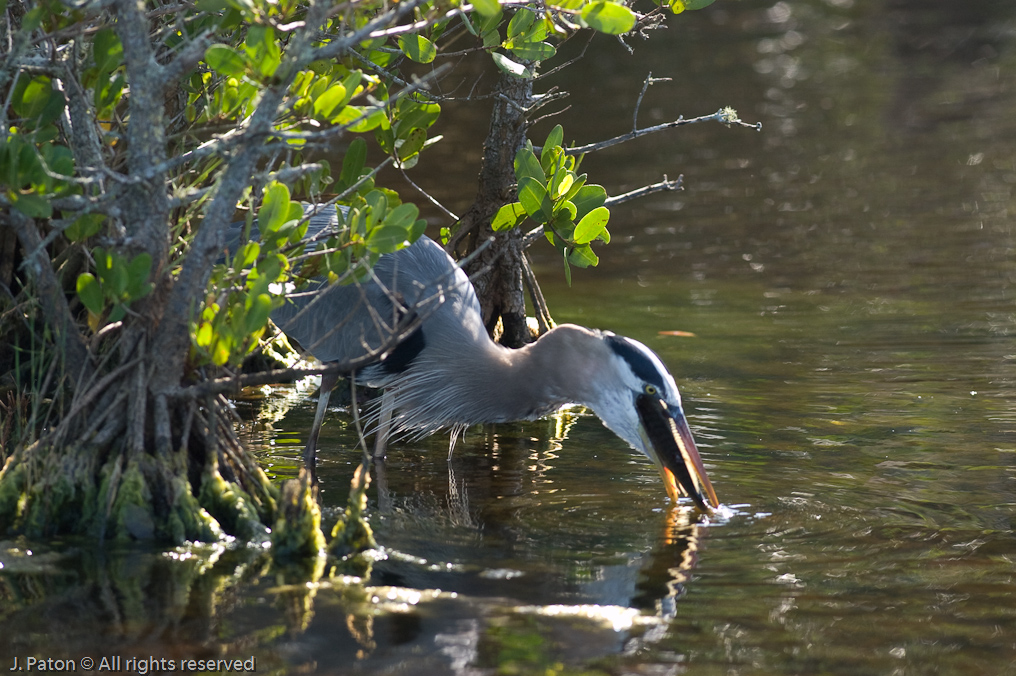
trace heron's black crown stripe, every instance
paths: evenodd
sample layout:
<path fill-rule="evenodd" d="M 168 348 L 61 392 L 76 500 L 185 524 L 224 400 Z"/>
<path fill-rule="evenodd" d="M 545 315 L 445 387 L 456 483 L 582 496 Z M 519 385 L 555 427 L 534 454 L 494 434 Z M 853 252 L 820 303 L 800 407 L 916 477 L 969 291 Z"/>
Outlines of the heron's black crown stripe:
<path fill-rule="evenodd" d="M 650 358 L 637 345 L 625 338 L 614 334 L 604 333 L 604 340 L 614 353 L 627 362 L 636 376 L 645 382 L 656 386 L 660 392 L 665 392 L 667 388 L 663 376 Z"/>

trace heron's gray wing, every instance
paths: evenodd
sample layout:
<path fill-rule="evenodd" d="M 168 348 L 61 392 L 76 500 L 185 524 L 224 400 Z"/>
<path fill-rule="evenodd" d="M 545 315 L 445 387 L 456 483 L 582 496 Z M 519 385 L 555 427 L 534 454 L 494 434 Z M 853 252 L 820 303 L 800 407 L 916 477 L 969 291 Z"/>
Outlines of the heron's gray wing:
<path fill-rule="evenodd" d="M 403 361 L 411 360 L 424 345 L 423 333 L 427 325 L 439 325 L 444 306 L 448 301 L 461 302 L 465 296 L 477 303 L 468 279 L 439 245 L 424 236 L 411 246 L 380 258 L 365 281 L 358 283 L 329 285 L 325 282 L 316 282 L 308 292 L 291 295 L 283 306 L 272 313 L 272 319 L 289 336 L 320 361 L 337 362 L 360 359 L 390 345 L 392 337 L 411 320 L 415 323 L 419 332 L 411 343 L 414 353 L 401 355 Z"/>
<path fill-rule="evenodd" d="M 364 281 L 347 284 L 329 284 L 323 280 L 313 281 L 308 289 L 288 295 L 284 305 L 272 312 L 272 319 L 279 328 L 309 354 L 322 362 L 341 362 L 360 359 L 390 345 L 393 335 L 410 320 L 420 328 L 429 327 L 430 332 L 439 334 L 460 323 L 461 319 L 450 321 L 449 313 L 461 314 L 466 307 L 479 318 L 479 305 L 469 280 L 442 248 L 429 238 L 422 237 L 411 246 L 380 258 Z M 339 224 L 333 207 L 325 207 L 319 212 L 311 213 L 305 241 L 321 240 Z M 423 330 L 413 331 L 413 338 L 391 366 L 410 361 L 424 347 Z M 231 256 L 241 243 L 244 223 L 234 223 L 226 234 L 227 250 Z M 251 233 L 252 238 L 258 238 L 256 224 Z M 440 341 L 451 347 L 455 341 Z"/>

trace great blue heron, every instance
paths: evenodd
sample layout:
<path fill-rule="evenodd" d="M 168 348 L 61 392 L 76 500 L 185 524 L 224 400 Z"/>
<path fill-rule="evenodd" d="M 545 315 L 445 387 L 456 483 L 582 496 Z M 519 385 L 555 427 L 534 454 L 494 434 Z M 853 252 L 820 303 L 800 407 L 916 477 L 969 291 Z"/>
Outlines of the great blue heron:
<path fill-rule="evenodd" d="M 402 340 L 381 359 L 357 371 L 357 382 L 386 389 L 372 422 L 381 440 L 375 449 L 383 449 L 386 436 L 421 436 L 449 428 L 453 437 L 472 424 L 536 419 L 572 402 L 588 407 L 612 431 L 655 463 L 675 505 L 682 489 L 702 511 L 719 505 L 688 426 L 676 383 L 658 356 L 640 342 L 610 333 L 567 324 L 551 329 L 536 341 L 520 349 L 508 349 L 492 341 L 483 325 L 480 305 L 468 277 L 438 244 L 423 236 L 411 246 L 381 257 L 365 283 L 345 285 L 320 283 L 321 288 L 294 295 L 271 315 L 274 322 L 316 359 L 325 363 L 353 360 L 383 346 L 402 325 L 411 327 Z M 306 457 L 313 472 L 314 448 L 334 379 L 323 378 L 317 413 Z M 312 217 L 308 237 L 327 226 L 327 218 Z"/>

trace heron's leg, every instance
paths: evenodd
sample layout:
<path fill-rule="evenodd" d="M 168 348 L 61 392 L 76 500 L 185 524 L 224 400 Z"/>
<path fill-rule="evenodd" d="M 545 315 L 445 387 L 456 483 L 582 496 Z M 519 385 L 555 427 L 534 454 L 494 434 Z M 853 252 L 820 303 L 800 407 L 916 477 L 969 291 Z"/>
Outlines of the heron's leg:
<path fill-rule="evenodd" d="M 387 443 L 391 430 L 391 423 L 393 412 L 393 405 L 394 393 L 389 389 L 385 389 L 382 396 L 380 415 L 375 439 L 374 456 L 376 459 L 385 458 Z"/>
<path fill-rule="evenodd" d="M 323 374 L 319 391 L 319 399 L 313 424 L 304 453 L 304 460 L 305 466 L 309 472 L 312 486 L 316 486 L 317 482 L 316 469 L 316 451 L 320 430 L 328 405 L 331 392 L 338 380 L 338 374 Z"/>
<path fill-rule="evenodd" d="M 378 493 L 378 509 L 381 514 L 388 514 L 392 513 L 392 499 L 387 479 L 386 463 L 384 457 L 379 457 L 374 459 L 374 465 L 376 476 L 376 482 Z"/>

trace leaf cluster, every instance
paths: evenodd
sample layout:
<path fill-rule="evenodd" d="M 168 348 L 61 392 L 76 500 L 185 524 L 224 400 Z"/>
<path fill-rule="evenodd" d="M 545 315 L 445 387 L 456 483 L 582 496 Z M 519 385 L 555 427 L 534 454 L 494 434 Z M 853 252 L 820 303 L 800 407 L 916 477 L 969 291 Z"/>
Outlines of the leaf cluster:
<path fill-rule="evenodd" d="M 444 0 L 415 0 L 394 5 L 374 0 L 325 7 L 296 0 L 211 0 L 150 11 L 140 26 L 121 4 L 72 7 L 50 0 L 33 5 L 7 0 L 24 13 L 6 37 L 15 48 L 0 61 L 0 93 L 8 103 L 0 115 L 0 205 L 31 219 L 53 219 L 66 243 L 88 253 L 89 268 L 78 275 L 74 286 L 92 331 L 130 316 L 134 303 L 149 296 L 159 274 L 177 281 L 203 228 L 226 228 L 223 215 L 236 208 L 246 219 L 246 241 L 224 262 L 206 268 L 208 287 L 189 318 L 191 366 L 235 364 L 254 348 L 286 292 L 317 276 L 341 283 L 360 277 L 377 256 L 405 246 L 424 231 L 417 208 L 375 181 L 379 170 L 388 164 L 410 171 L 442 136 L 432 133 L 443 109 L 418 74 L 420 64 L 434 64 L 464 40 L 513 76 L 532 79 L 567 37 L 585 28 L 614 36 L 633 30 L 642 16 L 626 3 L 613 0 L 560 0 L 554 3 Z M 577 171 L 581 160 L 566 154 L 561 127 L 556 127 L 537 156 L 530 142 L 514 159 L 519 201 L 502 208 L 493 221 L 495 231 L 514 227 L 527 217 L 543 227 L 547 238 L 561 253 L 566 272 L 598 263 L 590 243 L 609 240 L 606 192 Z M 308 224 L 303 203 L 321 201 L 329 192 L 339 227 L 316 242 L 302 242 Z M 131 221 L 122 199 L 141 183 L 156 191 L 165 184 L 164 210 Z M 168 251 L 143 250 L 125 234 L 163 227 L 171 244 Z M 146 84 L 142 76 L 148 63 L 157 63 L 169 81 Z M 318 154 L 345 147 L 339 175 Z M 674 11 L 708 5 L 707 0 L 664 1 Z M 239 180 L 235 177 L 238 157 L 255 148 Z M 148 32 L 148 57 L 136 44 L 138 28 Z M 140 120 L 156 120 L 159 130 L 139 130 Z M 41 43 L 64 60 L 31 51 Z M 141 140 L 165 139 L 143 151 Z"/>
<path fill-rule="evenodd" d="M 570 266 L 575 265 L 583 268 L 597 265 L 598 258 L 590 246 L 596 239 L 609 244 L 610 236 L 607 226 L 610 214 L 605 205 L 607 194 L 603 186 L 587 183 L 587 174 L 577 174 L 582 158 L 568 154 L 563 146 L 564 132 L 560 124 L 549 133 L 538 159 L 531 141 L 518 151 L 514 160 L 514 168 L 517 181 L 518 201 L 501 207 L 491 223 L 492 229 L 497 232 L 516 227 L 528 218 L 544 228 L 545 238 L 561 252 L 566 278 L 569 284 L 571 279 Z"/>

